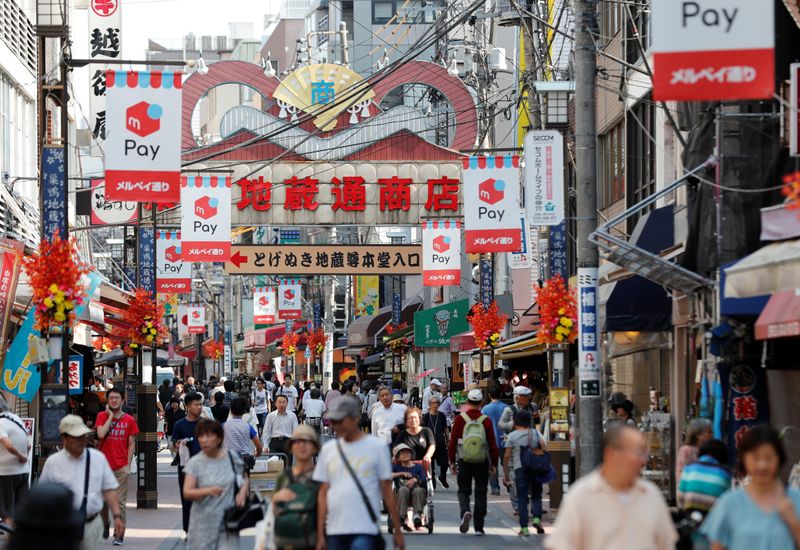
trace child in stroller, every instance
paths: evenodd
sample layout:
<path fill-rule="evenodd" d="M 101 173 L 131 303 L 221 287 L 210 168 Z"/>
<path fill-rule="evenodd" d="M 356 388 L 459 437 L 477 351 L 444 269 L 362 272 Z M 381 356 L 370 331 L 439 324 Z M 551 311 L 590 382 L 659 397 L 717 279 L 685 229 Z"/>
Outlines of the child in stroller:
<path fill-rule="evenodd" d="M 413 451 L 409 446 L 400 443 L 393 450 L 394 461 L 393 468 L 394 490 L 402 525 L 404 530 L 409 531 L 422 528 L 424 522 L 422 518 L 428 497 L 427 486 L 427 475 L 422 465 L 413 461 Z M 410 506 L 413 510 L 413 526 L 409 523 L 407 511 Z"/>

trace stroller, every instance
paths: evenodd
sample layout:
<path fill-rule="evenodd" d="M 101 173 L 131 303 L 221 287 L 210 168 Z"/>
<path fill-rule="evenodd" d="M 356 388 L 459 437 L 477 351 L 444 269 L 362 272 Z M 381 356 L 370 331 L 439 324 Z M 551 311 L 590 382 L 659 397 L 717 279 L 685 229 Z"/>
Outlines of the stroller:
<path fill-rule="evenodd" d="M 427 527 L 428 534 L 432 534 L 434 526 L 434 500 L 433 502 L 434 493 L 433 474 L 432 467 L 429 467 L 426 477 L 426 501 L 422 515 L 424 519 L 423 526 Z M 391 515 L 387 520 L 388 532 L 393 534 L 393 527 L 391 519 Z M 405 514 L 407 515 L 408 511 L 406 509 Z M 401 515 L 401 520 L 404 519 Z"/>

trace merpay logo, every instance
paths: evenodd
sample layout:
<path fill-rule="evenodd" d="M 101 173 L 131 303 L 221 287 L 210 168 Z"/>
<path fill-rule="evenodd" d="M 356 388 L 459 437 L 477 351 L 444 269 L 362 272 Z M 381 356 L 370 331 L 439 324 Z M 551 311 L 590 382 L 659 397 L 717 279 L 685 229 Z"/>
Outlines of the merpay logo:
<path fill-rule="evenodd" d="M 501 180 L 497 180 L 493 178 L 489 178 L 481 183 L 479 186 L 479 199 L 483 202 L 493 206 L 504 198 L 505 181 Z"/>
<path fill-rule="evenodd" d="M 218 211 L 218 199 L 205 196 L 195 201 L 194 210 L 196 216 L 202 219 L 207 220 L 216 215 Z"/>
<path fill-rule="evenodd" d="M 169 246 L 165 251 L 165 257 L 167 261 L 173 263 L 177 262 L 181 260 L 181 251 L 180 247 L 174 246 Z"/>
<path fill-rule="evenodd" d="M 131 132 L 141 137 L 145 137 L 154 133 L 160 129 L 160 120 L 163 114 L 163 109 L 158 104 L 152 104 L 142 101 L 128 108 L 126 112 L 126 128 Z"/>
<path fill-rule="evenodd" d="M 200 311 L 198 310 L 193 310 L 191 314 L 192 319 L 195 320 L 199 320 L 200 318 Z"/>
<path fill-rule="evenodd" d="M 261 295 L 259 299 L 259 305 L 263 307 L 267 307 L 270 303 L 269 298 L 267 295 Z"/>
<path fill-rule="evenodd" d="M 285 300 L 289 301 L 293 300 L 295 296 L 295 292 L 291 289 L 286 289 L 284 292 L 284 296 Z"/>
<path fill-rule="evenodd" d="M 443 235 L 439 235 L 433 239 L 433 250 L 438 253 L 442 253 L 447 252 L 450 248 L 450 244 L 451 240 L 450 237 Z"/>

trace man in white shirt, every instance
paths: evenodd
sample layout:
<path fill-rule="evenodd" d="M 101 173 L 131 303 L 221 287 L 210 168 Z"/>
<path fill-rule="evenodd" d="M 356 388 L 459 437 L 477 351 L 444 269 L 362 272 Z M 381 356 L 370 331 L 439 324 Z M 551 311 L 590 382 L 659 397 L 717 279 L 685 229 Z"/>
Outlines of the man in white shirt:
<path fill-rule="evenodd" d="M 298 425 L 297 417 L 294 412 L 287 410 L 288 402 L 287 396 L 279 394 L 276 398 L 276 410 L 268 414 L 262 435 L 262 439 L 265 447 L 268 447 L 271 453 L 280 453 L 287 454 L 291 463 L 291 455 L 289 452 L 289 444 L 293 431 Z"/>
<path fill-rule="evenodd" d="M 441 403 L 441 395 L 439 392 L 440 386 L 441 388 L 441 383 L 437 378 L 432 379 L 428 388 L 423 391 L 422 402 L 422 410 L 423 414 L 429 413 L 429 403 L 432 396 L 437 396 Z"/>
<path fill-rule="evenodd" d="M 21 419 L 16 415 L 10 412 L 9 407 L 4 398 L 0 394 L 0 520 L 7 522 L 15 517 L 16 508 L 28 490 L 29 465 L 27 456 L 29 448 L 27 432 Z"/>
<path fill-rule="evenodd" d="M 404 418 L 407 407 L 401 403 L 393 403 L 393 397 L 391 389 L 385 386 L 378 389 L 378 400 L 372 413 L 371 431 L 372 435 L 384 441 L 387 445 L 391 444 L 394 433 L 398 433 L 401 430 L 397 426 L 404 424 Z"/>
<path fill-rule="evenodd" d="M 306 392 L 309 394 L 309 398 L 303 400 L 303 409 L 305 416 L 305 423 L 315 429 L 317 433 L 319 433 L 323 414 L 327 411 L 327 407 L 325 403 L 321 398 L 321 393 L 316 387 Z"/>
<path fill-rule="evenodd" d="M 102 538 L 103 525 L 100 514 L 105 500 L 113 514 L 115 531 L 122 532 L 123 527 L 116 490 L 118 483 L 104 455 L 95 449 L 87 449 L 87 434 L 91 432 L 80 417 L 75 415 L 67 415 L 60 421 L 59 430 L 62 437 L 63 449 L 48 457 L 38 482 L 51 482 L 58 483 L 70 489 L 74 496 L 73 504 L 76 510 L 81 511 L 86 493 L 84 537 L 80 545 L 81 550 L 93 550 L 102 548 L 103 543 Z M 87 471 L 88 465 L 88 487 L 85 492 Z"/>
<path fill-rule="evenodd" d="M 291 376 L 286 375 L 284 379 L 284 383 L 276 390 L 276 397 L 282 395 L 288 399 L 287 410 L 293 413 L 296 412 L 298 397 L 298 390 L 293 386 Z"/>
<path fill-rule="evenodd" d="M 266 421 L 266 417 L 270 410 L 271 395 L 266 388 L 265 382 L 262 378 L 256 379 L 256 387 L 252 392 L 251 400 L 255 414 L 258 420 L 259 428 L 259 433 L 263 432 L 264 425 Z"/>

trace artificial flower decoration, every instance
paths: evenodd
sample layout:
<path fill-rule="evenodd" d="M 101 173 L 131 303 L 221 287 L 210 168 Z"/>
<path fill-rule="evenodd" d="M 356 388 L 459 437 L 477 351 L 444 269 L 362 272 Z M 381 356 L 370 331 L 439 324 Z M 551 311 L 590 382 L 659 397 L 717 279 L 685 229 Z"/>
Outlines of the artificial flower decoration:
<path fill-rule="evenodd" d="M 497 303 L 493 301 L 488 308 L 484 308 L 481 303 L 474 304 L 467 316 L 471 327 L 473 331 L 476 344 L 480 350 L 495 348 L 500 344 L 501 333 L 507 322 L 507 317 L 499 313 L 499 309 Z"/>
<path fill-rule="evenodd" d="M 98 337 L 93 339 L 93 346 L 95 350 L 105 353 L 114 349 L 119 345 L 114 339 L 105 337 Z"/>
<path fill-rule="evenodd" d="M 307 335 L 307 345 L 311 348 L 312 354 L 319 355 L 323 354 L 325 349 L 326 337 L 324 331 L 320 328 Z"/>
<path fill-rule="evenodd" d="M 574 342 L 578 335 L 577 318 L 577 300 L 574 290 L 568 289 L 564 280 L 559 274 L 546 281 L 537 292 L 537 301 L 539 308 L 541 326 L 537 334 L 537 342 L 552 345 Z"/>
<path fill-rule="evenodd" d="M 299 338 L 297 334 L 293 332 L 287 332 L 283 337 L 282 344 L 283 354 L 287 356 L 293 356 L 297 349 L 298 342 Z"/>
<path fill-rule="evenodd" d="M 132 355 L 143 346 L 158 346 L 164 344 L 168 337 L 168 331 L 164 323 L 164 306 L 152 297 L 151 293 L 140 288 L 135 290 L 134 295 L 130 299 L 122 320 L 129 328 L 120 329 L 114 333 L 114 337 L 122 343 L 124 352 L 128 355 Z"/>
<path fill-rule="evenodd" d="M 786 197 L 787 208 L 791 210 L 800 209 L 800 172 L 792 172 L 794 173 L 787 174 L 783 176 L 783 187 L 781 191 L 785 198 Z"/>
<path fill-rule="evenodd" d="M 206 342 L 203 346 L 203 354 L 205 358 L 217 360 L 222 359 L 224 355 L 224 341 L 215 341 L 211 340 Z"/>
<path fill-rule="evenodd" d="M 28 277 L 33 291 L 32 302 L 34 304 L 35 318 L 34 328 L 44 334 L 50 332 L 51 328 L 72 327 L 75 321 L 74 309 L 86 300 L 86 291 L 83 276 L 89 271 L 89 267 L 78 259 L 78 253 L 75 239 L 63 240 L 57 234 L 51 241 L 41 240 L 37 255 L 24 260 L 23 268 Z"/>

